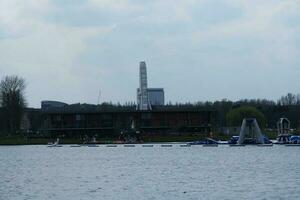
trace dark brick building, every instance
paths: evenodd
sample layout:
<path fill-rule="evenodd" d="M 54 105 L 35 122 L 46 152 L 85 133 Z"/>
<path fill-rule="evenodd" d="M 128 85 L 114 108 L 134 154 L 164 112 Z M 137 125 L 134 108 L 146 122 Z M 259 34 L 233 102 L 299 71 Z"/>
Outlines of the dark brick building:
<path fill-rule="evenodd" d="M 214 112 L 193 107 L 189 108 L 185 107 L 169 107 L 167 106 L 155 107 L 150 111 L 136 111 L 135 107 L 113 106 L 107 107 L 84 104 L 76 104 L 72 105 L 66 105 L 59 107 L 48 107 L 41 110 L 42 122 L 40 132 L 47 134 L 83 135 L 84 134 L 111 135 L 118 135 L 121 131 L 131 129 L 133 128 L 142 132 L 143 133 L 166 134 L 170 133 L 171 134 L 182 132 L 198 133 L 210 133 L 212 126 L 213 114 Z"/>

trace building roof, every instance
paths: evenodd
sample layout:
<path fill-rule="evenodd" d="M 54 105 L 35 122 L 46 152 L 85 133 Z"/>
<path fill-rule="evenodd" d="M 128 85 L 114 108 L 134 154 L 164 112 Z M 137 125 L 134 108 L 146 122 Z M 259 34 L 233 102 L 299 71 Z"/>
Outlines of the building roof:
<path fill-rule="evenodd" d="M 165 89 L 163 88 L 147 88 L 148 91 L 163 91 Z"/>
<path fill-rule="evenodd" d="M 136 110 L 136 106 L 135 105 L 129 106 L 119 106 L 107 104 L 98 105 L 88 104 L 81 104 L 77 103 L 79 104 L 74 104 L 68 105 L 61 107 L 50 107 L 43 109 L 42 110 L 43 113 L 50 113 L 48 114 L 54 113 L 52 114 L 59 113 L 102 113 L 123 112 L 195 112 L 214 111 L 203 107 L 197 106 L 153 106 L 152 110 L 150 111 L 140 111 Z"/>

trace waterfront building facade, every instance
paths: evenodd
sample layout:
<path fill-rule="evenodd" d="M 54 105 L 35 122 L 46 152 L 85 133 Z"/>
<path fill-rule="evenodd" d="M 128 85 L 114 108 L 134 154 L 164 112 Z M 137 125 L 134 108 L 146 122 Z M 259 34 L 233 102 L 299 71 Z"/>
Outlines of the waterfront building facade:
<path fill-rule="evenodd" d="M 145 134 L 150 133 L 157 134 L 180 133 L 186 132 L 193 133 L 210 133 L 212 126 L 213 112 L 210 111 L 192 108 L 169 108 L 165 106 L 155 107 L 150 111 L 140 111 L 135 109 L 135 107 L 127 107 L 104 109 L 97 105 L 75 104 L 59 108 L 55 107 L 52 108 L 42 109 L 42 127 L 40 130 L 41 133 L 52 134 L 79 135 L 91 134 L 104 135 L 119 135 L 122 131 L 132 129 L 134 123 L 134 128 Z"/>

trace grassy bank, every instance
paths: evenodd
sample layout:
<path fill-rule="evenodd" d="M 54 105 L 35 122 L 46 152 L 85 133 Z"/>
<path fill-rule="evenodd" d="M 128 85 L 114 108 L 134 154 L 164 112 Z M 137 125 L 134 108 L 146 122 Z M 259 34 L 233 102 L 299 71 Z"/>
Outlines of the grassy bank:
<path fill-rule="evenodd" d="M 200 134 L 198 135 L 159 135 L 145 136 L 142 138 L 144 142 L 188 142 L 192 141 L 203 140 L 211 136 L 204 134 L 200 135 Z M 214 134 L 213 137 L 214 139 L 219 140 L 226 140 L 226 141 L 231 137 L 226 135 L 220 134 Z"/>
<path fill-rule="evenodd" d="M 48 143 L 49 142 L 53 142 L 55 141 L 54 137 L 53 139 L 49 138 L 36 138 L 28 137 L 20 135 L 16 135 L 14 136 L 1 136 L 0 139 L 0 145 L 44 145 Z M 203 139 L 207 136 L 197 136 L 189 135 L 175 136 L 177 135 L 172 136 L 168 135 L 164 136 L 158 135 L 154 135 L 156 136 L 146 136 L 142 137 L 143 142 L 147 143 L 150 142 L 185 142 L 199 140 Z M 71 138 L 60 138 L 60 143 L 63 144 L 82 144 L 82 140 L 81 139 Z M 106 144 L 115 143 L 117 140 L 117 138 L 97 138 L 98 143 Z"/>
<path fill-rule="evenodd" d="M 276 139 L 278 135 L 276 131 L 270 131 L 266 130 L 265 129 L 264 134 L 266 134 L 269 139 L 271 140 L 275 140 Z"/>
<path fill-rule="evenodd" d="M 51 141 L 54 141 L 54 139 L 44 138 L 34 138 L 21 135 L 16 135 L 12 136 L 1 136 L 0 139 L 0 145 L 42 145 L 46 144 Z M 73 144 L 80 143 L 80 140 L 74 139 L 64 139 L 62 143 L 67 144 Z"/>

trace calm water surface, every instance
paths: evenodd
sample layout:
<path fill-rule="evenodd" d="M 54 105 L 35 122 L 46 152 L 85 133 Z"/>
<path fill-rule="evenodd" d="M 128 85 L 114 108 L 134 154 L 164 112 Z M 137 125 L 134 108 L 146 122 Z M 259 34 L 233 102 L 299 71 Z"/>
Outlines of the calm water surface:
<path fill-rule="evenodd" d="M 120 146 L 113 148 L 102 146 L 95 148 L 85 147 L 73 148 L 66 146 L 59 148 L 48 148 L 44 146 L 0 146 L 0 200 L 37 199 L 41 200 L 48 199 L 63 200 L 72 199 L 112 199 L 119 200 L 123 199 L 136 200 L 147 199 L 156 200 L 194 199 L 300 199 L 300 147 L 275 146 L 271 147 L 230 147 L 226 146 L 212 147 L 204 147 L 200 146 L 184 147 L 174 143 L 173 147 L 165 148 L 155 144 L 153 148 L 139 145 L 133 148 Z"/>

